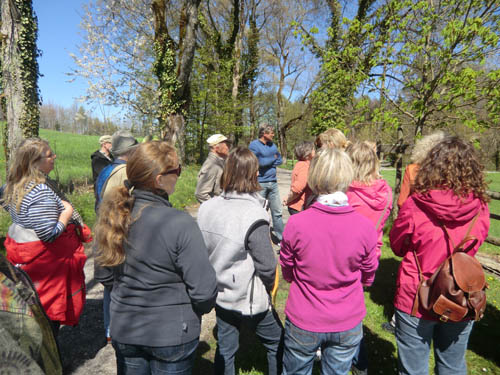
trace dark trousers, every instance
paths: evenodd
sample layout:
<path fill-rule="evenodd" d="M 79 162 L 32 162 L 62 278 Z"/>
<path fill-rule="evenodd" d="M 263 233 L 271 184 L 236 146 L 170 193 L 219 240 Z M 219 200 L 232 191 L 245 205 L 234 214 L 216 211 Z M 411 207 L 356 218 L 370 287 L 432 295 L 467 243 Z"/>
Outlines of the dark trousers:
<path fill-rule="evenodd" d="M 267 351 L 268 369 L 268 375 L 274 375 L 281 374 L 283 347 L 283 327 L 274 309 L 258 314 L 252 316 L 248 316 L 216 306 L 217 332 L 217 346 L 214 364 L 214 373 L 217 375 L 235 375 L 234 359 L 239 347 L 239 333 L 241 325 L 245 324 L 254 329 L 257 335 Z"/>

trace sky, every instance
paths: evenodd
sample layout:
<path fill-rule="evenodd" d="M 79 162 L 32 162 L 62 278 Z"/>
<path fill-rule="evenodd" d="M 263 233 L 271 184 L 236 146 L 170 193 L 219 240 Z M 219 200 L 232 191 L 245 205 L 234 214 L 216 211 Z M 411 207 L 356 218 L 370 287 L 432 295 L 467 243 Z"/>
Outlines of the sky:
<path fill-rule="evenodd" d="M 78 44 L 81 40 L 79 26 L 85 0 L 33 0 L 33 7 L 38 19 L 38 38 L 37 42 L 38 48 L 42 51 L 42 55 L 39 59 L 39 70 L 43 76 L 39 78 L 39 86 L 44 104 L 56 104 L 66 107 L 70 107 L 78 97 L 84 95 L 86 90 L 86 84 L 82 79 L 77 79 L 73 82 L 69 82 L 72 78 L 67 75 L 75 65 L 69 53 L 76 53 Z"/>

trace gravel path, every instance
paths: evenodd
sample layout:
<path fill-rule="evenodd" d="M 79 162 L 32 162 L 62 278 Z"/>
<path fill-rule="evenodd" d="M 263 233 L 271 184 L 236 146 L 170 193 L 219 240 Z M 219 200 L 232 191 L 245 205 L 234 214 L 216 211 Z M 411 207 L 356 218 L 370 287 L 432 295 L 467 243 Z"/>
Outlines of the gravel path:
<path fill-rule="evenodd" d="M 85 270 L 87 290 L 87 301 L 78 327 L 62 326 L 59 337 L 61 353 L 63 361 L 64 374 L 85 375 L 109 375 L 116 374 L 116 365 L 114 351 L 111 345 L 107 345 L 104 337 L 102 303 L 103 286 L 94 280 L 93 271 L 94 260 L 89 246 L 87 250 L 88 259 L 85 266 Z M 203 341 L 207 342 L 212 335 L 215 324 L 215 311 L 203 316 L 202 329 L 200 340 L 200 348 L 208 345 L 203 345 Z M 282 199 L 287 195 L 290 185 L 291 171 L 278 169 L 278 183 Z M 198 206 L 185 209 L 195 218 Z M 285 207 L 283 213 L 283 219 L 285 223 L 289 216 Z"/>

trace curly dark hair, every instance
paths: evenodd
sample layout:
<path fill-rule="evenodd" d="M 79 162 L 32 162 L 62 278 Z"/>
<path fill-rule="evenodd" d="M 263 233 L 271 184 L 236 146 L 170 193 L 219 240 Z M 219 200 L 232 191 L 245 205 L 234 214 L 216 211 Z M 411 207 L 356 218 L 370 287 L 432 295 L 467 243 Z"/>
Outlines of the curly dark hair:
<path fill-rule="evenodd" d="M 465 197 L 471 193 L 485 203 L 489 201 L 489 197 L 486 193 L 487 187 L 483 170 L 484 169 L 472 144 L 466 142 L 455 136 L 447 137 L 432 148 L 420 166 L 416 179 L 415 186 L 415 192 L 424 193 L 430 190 L 437 189 L 448 189 L 453 191 L 456 196 Z"/>

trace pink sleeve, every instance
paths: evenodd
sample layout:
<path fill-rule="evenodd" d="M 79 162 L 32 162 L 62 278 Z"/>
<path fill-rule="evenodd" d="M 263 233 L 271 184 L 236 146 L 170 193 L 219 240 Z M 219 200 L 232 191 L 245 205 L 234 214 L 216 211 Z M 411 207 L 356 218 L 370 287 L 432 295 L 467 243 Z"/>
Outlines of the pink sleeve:
<path fill-rule="evenodd" d="M 282 275 L 284 279 L 288 282 L 292 282 L 293 278 L 294 256 L 290 242 L 290 234 L 293 230 L 290 225 L 290 223 L 288 223 L 283 234 L 283 237 L 281 242 L 281 246 L 279 258 L 279 262 L 281 266 L 282 270 Z"/>
<path fill-rule="evenodd" d="M 405 255 L 409 248 L 411 237 L 415 227 L 413 219 L 412 212 L 413 205 L 409 204 L 405 204 L 399 212 L 398 216 L 394 222 L 391 230 L 389 236 L 390 240 L 391 248 L 394 254 L 401 257 Z"/>

